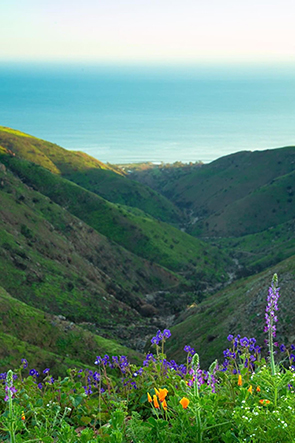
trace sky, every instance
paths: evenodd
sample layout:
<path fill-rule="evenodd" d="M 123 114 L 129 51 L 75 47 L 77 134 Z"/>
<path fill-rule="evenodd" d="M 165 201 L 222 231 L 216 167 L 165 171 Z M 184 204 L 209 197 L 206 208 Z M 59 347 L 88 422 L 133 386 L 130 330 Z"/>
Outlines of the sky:
<path fill-rule="evenodd" d="M 36 61 L 151 62 L 217 62 L 250 61 L 295 62 L 295 0 L 82 0 L 1 0 L 0 5 L 0 60 Z"/>

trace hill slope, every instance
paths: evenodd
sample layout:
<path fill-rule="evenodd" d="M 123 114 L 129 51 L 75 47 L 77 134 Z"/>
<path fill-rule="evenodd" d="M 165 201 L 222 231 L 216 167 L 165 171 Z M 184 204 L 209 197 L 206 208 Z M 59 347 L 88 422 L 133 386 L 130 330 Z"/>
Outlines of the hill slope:
<path fill-rule="evenodd" d="M 195 281 L 201 279 L 211 283 L 227 280 L 226 270 L 231 266 L 230 260 L 216 248 L 211 247 L 167 224 L 156 220 L 138 210 L 132 210 L 125 207 L 119 207 L 57 175 L 51 173 L 42 167 L 10 155 L 0 154 L 0 160 L 16 174 L 27 184 L 47 196 L 63 208 L 82 220 L 96 230 L 135 254 L 141 257 L 157 263 L 175 272 L 184 273 L 186 277 Z"/>
<path fill-rule="evenodd" d="M 142 294 L 172 287 L 179 281 L 176 276 L 156 264 L 152 264 L 116 245 L 43 195 L 23 183 L 1 164 L 0 167 L 0 283 L 10 294 L 31 305 L 51 313 L 64 315 L 72 321 L 93 323 L 96 331 L 112 337 L 122 337 L 121 328 L 132 324 L 134 328 L 142 319 L 140 312 L 143 304 Z"/>
<path fill-rule="evenodd" d="M 209 364 L 218 356 L 219 362 L 223 362 L 222 350 L 229 346 L 227 339 L 229 334 L 253 337 L 257 339 L 259 346 L 263 345 L 266 335 L 263 331 L 265 324 L 264 316 L 268 289 L 274 273 L 278 273 L 279 279 L 280 293 L 277 329 L 277 342 L 288 344 L 295 342 L 294 323 L 295 318 L 292 307 L 294 299 L 295 255 L 288 259 L 257 275 L 239 280 L 201 303 L 197 306 L 193 306 L 184 313 L 179 319 L 179 324 L 172 328 L 173 340 L 167 342 L 169 356 L 178 359 L 184 359 L 183 347 L 187 344 L 192 345 L 199 354 L 202 367 Z"/>
<path fill-rule="evenodd" d="M 150 188 L 126 177 L 124 173 L 110 165 L 107 165 L 97 160 L 82 152 L 66 150 L 54 144 L 36 138 L 12 129 L 0 126 L 0 146 L 8 149 L 10 153 L 35 163 L 78 184 L 112 202 L 139 208 L 145 212 L 161 220 L 172 223 L 176 225 L 180 223 L 183 217 L 180 210 L 171 202 L 161 195 Z"/>
<path fill-rule="evenodd" d="M 282 223 L 293 218 L 292 199 L 294 192 L 295 146 L 271 150 L 250 152 L 246 151 L 223 157 L 209 164 L 196 168 L 182 168 L 179 172 L 167 169 L 142 171 L 132 175 L 141 181 L 149 183 L 180 207 L 185 208 L 190 212 L 193 223 L 187 230 L 194 235 L 201 236 L 238 236 L 263 230 L 270 226 Z"/>
<path fill-rule="evenodd" d="M 64 368 L 77 367 L 86 365 L 94 367 L 95 356 L 107 354 L 114 355 L 126 355 L 133 361 L 137 361 L 141 355 L 128 348 L 119 345 L 113 341 L 98 336 L 66 320 L 61 316 L 54 316 L 32 307 L 10 296 L 4 289 L 0 286 L 0 316 L 1 320 L 0 327 L 0 372 L 19 366 L 22 358 L 26 357 L 31 367 L 50 368 L 52 375 L 62 373 Z"/>

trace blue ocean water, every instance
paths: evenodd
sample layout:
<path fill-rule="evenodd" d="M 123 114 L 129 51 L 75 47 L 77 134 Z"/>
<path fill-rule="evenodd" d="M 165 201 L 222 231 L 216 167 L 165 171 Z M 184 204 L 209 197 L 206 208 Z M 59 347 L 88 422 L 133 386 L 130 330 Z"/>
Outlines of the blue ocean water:
<path fill-rule="evenodd" d="M 258 150 L 295 145 L 295 66 L 284 67 L 272 65 L 262 67 L 212 66 L 161 67 L 151 66 L 107 66 L 39 64 L 1 64 L 0 69 L 0 125 L 10 127 L 58 144 L 67 149 L 83 151 L 105 162 L 120 163 L 146 161 L 198 161 L 209 162 L 224 155 L 242 150 Z"/>

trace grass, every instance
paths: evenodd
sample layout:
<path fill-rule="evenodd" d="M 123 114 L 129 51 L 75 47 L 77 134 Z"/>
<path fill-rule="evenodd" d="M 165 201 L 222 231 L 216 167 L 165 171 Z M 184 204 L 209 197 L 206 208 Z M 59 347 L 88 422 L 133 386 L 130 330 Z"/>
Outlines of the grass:
<path fill-rule="evenodd" d="M 125 174 L 119 169 L 103 163 L 82 152 L 66 150 L 56 145 L 19 132 L 11 129 L 5 128 L 0 126 L 0 143 L 11 152 L 22 158 L 35 163 L 47 169 L 53 173 L 58 174 L 72 181 L 114 203 L 118 203 L 140 208 L 155 217 L 167 222 L 171 222 L 176 225 L 180 223 L 183 217 L 180 211 L 175 205 L 160 194 L 149 188 L 139 183 L 126 178 Z"/>
<path fill-rule="evenodd" d="M 85 222 L 94 229 L 138 256 L 158 264 L 174 272 L 184 273 L 187 278 L 195 281 L 200 279 L 211 283 L 227 280 L 226 269 L 231 265 L 229 260 L 219 251 L 165 223 L 159 221 L 139 211 L 135 211 L 122 206 L 119 207 L 73 183 L 53 174 L 37 165 L 9 156 L 2 156 L 2 161 L 30 186 L 34 186 L 38 191 L 44 194 L 57 204 Z"/>
<path fill-rule="evenodd" d="M 278 343 L 292 343 L 295 339 L 292 322 L 289 315 L 289 310 L 292 305 L 293 293 L 293 285 L 295 274 L 295 257 L 293 256 L 271 268 L 269 268 L 261 273 L 237 281 L 198 304 L 190 307 L 179 317 L 178 322 L 171 330 L 174 337 L 173 341 L 167 343 L 167 353 L 170 358 L 179 359 L 186 344 L 192 345 L 199 353 L 204 366 L 209 365 L 215 358 L 222 359 L 221 351 L 226 345 L 226 336 L 230 334 L 241 334 L 241 337 L 250 335 L 254 336 L 262 343 L 265 337 L 260 325 L 264 318 L 264 310 L 267 294 L 265 288 L 274 271 L 278 272 L 281 290 L 284 294 L 284 300 L 280 302 L 280 325 L 277 339 Z"/>
<path fill-rule="evenodd" d="M 52 368 L 55 374 L 60 374 L 65 368 L 82 365 L 89 365 L 94 367 L 94 354 L 99 353 L 108 353 L 113 352 L 127 355 L 134 361 L 138 361 L 139 354 L 113 341 L 94 334 L 76 325 L 69 321 L 35 308 L 11 296 L 0 286 L 0 316 L 2 320 L 0 327 L 1 340 L 0 353 L 1 360 L 0 371 L 17 366 L 24 355 L 28 356 L 32 365 L 37 366 L 41 363 L 48 365 Z"/>

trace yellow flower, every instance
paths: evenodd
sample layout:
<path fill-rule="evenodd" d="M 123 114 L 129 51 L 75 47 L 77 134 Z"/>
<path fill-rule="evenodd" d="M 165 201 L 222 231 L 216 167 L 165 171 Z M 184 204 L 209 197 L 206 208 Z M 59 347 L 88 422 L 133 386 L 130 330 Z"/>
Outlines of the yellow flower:
<path fill-rule="evenodd" d="M 251 395 L 252 393 L 252 385 L 250 385 L 249 389 L 248 387 L 248 391 Z"/>
<path fill-rule="evenodd" d="M 189 403 L 190 402 L 188 398 L 184 397 L 180 400 L 179 404 L 180 403 L 182 405 L 183 409 L 186 409 L 188 407 Z"/>
<path fill-rule="evenodd" d="M 238 381 L 238 386 L 242 386 L 243 382 L 242 383 L 242 378 L 241 374 L 239 374 Z"/>
<path fill-rule="evenodd" d="M 22 411 L 21 420 L 23 420 L 24 422 L 25 418 L 24 411 L 23 413 Z"/>
<path fill-rule="evenodd" d="M 156 394 L 155 396 L 154 394 L 153 399 L 154 407 L 156 408 L 160 408 Z"/>
<path fill-rule="evenodd" d="M 147 392 L 147 397 L 149 402 L 152 403 L 152 398 L 150 394 L 148 393 Z"/>

